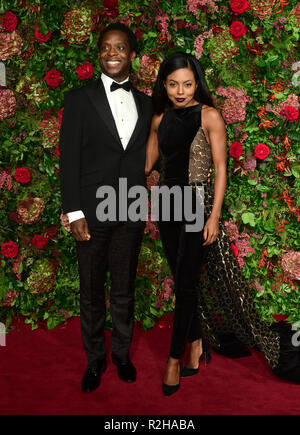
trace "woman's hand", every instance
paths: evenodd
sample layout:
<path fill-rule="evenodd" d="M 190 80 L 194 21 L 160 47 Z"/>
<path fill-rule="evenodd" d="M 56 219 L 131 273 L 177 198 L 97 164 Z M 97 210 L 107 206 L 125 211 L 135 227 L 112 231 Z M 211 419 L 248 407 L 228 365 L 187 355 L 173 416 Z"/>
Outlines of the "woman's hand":
<path fill-rule="evenodd" d="M 152 119 L 149 136 L 146 147 L 146 154 L 145 175 L 149 176 L 151 172 L 154 165 L 158 159 L 159 157 L 158 144 L 158 140 L 157 133 L 159 125 L 164 114 L 158 115 L 155 114 Z"/>
<path fill-rule="evenodd" d="M 205 225 L 204 228 L 203 232 L 203 236 L 205 241 L 202 246 L 206 246 L 212 244 L 216 239 L 218 235 L 219 231 L 219 221 L 217 217 L 210 216 Z"/>

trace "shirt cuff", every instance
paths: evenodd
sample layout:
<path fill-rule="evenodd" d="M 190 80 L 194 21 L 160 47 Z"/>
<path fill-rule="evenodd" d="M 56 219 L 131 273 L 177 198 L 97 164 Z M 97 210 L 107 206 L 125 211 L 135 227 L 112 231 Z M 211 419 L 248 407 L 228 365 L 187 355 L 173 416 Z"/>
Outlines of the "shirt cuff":
<path fill-rule="evenodd" d="M 77 219 L 85 218 L 84 213 L 80 210 L 77 211 L 66 213 L 68 217 L 70 225 L 73 221 L 79 220 Z"/>

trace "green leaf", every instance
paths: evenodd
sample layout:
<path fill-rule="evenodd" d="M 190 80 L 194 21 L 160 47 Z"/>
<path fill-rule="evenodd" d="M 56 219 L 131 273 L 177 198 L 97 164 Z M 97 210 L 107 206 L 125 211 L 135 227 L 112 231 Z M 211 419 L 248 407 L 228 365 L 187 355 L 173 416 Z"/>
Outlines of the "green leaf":
<path fill-rule="evenodd" d="M 292 174 L 296 177 L 294 178 L 299 178 L 300 176 L 300 165 L 298 163 L 294 163 L 296 164 L 293 164 L 291 170 L 292 170 Z"/>
<path fill-rule="evenodd" d="M 255 216 L 253 213 L 247 212 L 242 214 L 242 219 L 244 224 L 250 224 L 253 228 L 256 225 Z"/>

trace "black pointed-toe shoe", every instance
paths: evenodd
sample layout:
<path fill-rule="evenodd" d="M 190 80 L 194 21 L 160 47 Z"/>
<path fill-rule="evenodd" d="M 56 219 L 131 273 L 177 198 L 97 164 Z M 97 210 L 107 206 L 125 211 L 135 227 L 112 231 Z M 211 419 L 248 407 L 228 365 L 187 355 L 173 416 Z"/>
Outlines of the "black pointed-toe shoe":
<path fill-rule="evenodd" d="M 175 385 L 170 385 L 163 383 L 162 384 L 162 390 L 163 394 L 167 397 L 172 395 L 173 394 L 177 392 L 180 386 L 180 383 L 179 383 Z"/>
<path fill-rule="evenodd" d="M 203 341 L 203 352 L 200 357 L 199 360 L 199 366 L 202 360 L 204 360 L 206 366 L 211 360 L 211 355 L 210 351 L 209 346 L 206 342 Z M 199 367 L 194 369 L 195 368 L 190 368 L 186 366 L 182 369 L 181 373 L 181 377 L 190 377 L 196 375 L 199 371 Z"/>
<path fill-rule="evenodd" d="M 112 362 L 117 366 L 118 374 L 119 378 L 124 381 L 128 383 L 130 383 L 135 382 L 136 378 L 136 369 L 132 363 L 130 359 L 131 358 L 123 359 L 119 358 L 112 354 Z"/>
<path fill-rule="evenodd" d="M 167 397 L 172 395 L 173 394 L 177 392 L 180 386 L 180 381 L 178 384 L 174 385 L 171 385 L 165 384 L 163 381 L 162 386 L 162 390 L 163 394 Z M 180 374 L 182 370 L 181 366 L 181 362 L 179 364 L 180 372 Z"/>
<path fill-rule="evenodd" d="M 103 359 L 98 361 L 94 364 L 89 366 L 88 367 L 82 379 L 81 388 L 82 386 L 82 392 L 87 392 L 85 393 L 91 392 L 98 388 L 100 384 L 101 380 L 101 376 L 104 371 L 105 371 L 107 366 L 106 361 L 107 360 Z"/>

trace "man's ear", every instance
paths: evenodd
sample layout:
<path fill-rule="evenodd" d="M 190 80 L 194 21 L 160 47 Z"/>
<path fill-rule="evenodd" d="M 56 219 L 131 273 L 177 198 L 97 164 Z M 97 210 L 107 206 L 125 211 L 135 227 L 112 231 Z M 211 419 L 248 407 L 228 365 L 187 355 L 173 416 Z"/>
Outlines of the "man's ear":
<path fill-rule="evenodd" d="M 131 63 L 132 62 L 133 62 L 137 56 L 137 53 L 134 51 L 133 50 L 130 54 Z"/>

